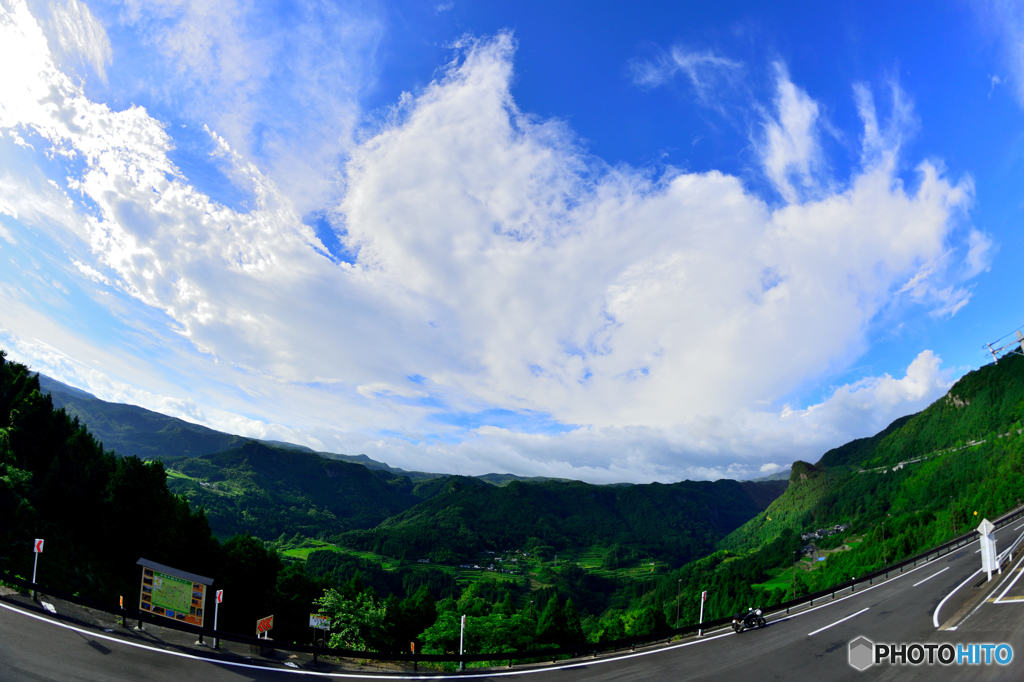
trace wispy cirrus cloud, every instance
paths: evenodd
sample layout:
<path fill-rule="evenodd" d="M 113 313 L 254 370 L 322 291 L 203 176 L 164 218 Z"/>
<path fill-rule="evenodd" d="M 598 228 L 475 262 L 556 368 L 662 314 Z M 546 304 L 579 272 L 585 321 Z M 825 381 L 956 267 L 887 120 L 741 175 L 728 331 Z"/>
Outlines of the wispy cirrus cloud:
<path fill-rule="evenodd" d="M 654 57 L 647 59 L 635 58 L 628 63 L 634 85 L 643 88 L 652 88 L 664 85 L 680 75 L 684 76 L 702 104 L 719 107 L 715 99 L 716 90 L 733 81 L 741 74 L 744 67 L 743 63 L 717 54 L 710 50 L 696 51 L 687 49 L 681 46 L 676 46 L 668 51 L 656 48 Z"/>

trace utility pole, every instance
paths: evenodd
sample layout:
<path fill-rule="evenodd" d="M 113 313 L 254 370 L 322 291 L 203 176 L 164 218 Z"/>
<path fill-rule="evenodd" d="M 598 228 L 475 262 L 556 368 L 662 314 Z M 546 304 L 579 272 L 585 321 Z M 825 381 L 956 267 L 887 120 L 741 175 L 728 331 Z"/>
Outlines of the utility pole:
<path fill-rule="evenodd" d="M 797 551 L 793 551 L 792 577 L 791 584 L 791 598 L 795 598 L 795 579 L 796 561 L 795 556 Z"/>
<path fill-rule="evenodd" d="M 885 539 L 885 534 L 884 529 L 885 519 L 883 519 L 881 524 L 883 545 L 883 565 L 887 565 L 887 557 Z"/>

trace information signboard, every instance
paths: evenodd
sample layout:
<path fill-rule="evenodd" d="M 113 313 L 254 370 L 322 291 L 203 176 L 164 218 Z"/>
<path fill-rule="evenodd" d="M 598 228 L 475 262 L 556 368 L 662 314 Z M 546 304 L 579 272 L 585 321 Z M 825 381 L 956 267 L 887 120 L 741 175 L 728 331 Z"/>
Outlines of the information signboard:
<path fill-rule="evenodd" d="M 139 564 L 143 566 L 140 594 L 140 609 L 159 616 L 202 627 L 204 622 L 206 593 L 213 580 L 140 559 Z"/>
<path fill-rule="evenodd" d="M 309 626 L 312 628 L 326 630 L 330 630 L 330 619 L 326 616 L 318 614 L 310 614 L 309 619 Z"/>

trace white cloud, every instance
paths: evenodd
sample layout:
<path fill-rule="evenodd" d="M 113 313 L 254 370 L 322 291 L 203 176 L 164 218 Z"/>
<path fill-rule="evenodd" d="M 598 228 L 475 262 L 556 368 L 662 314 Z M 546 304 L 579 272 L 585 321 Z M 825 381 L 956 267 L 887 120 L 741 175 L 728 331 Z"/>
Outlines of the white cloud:
<path fill-rule="evenodd" d="M 41 24 L 50 41 L 51 53 L 58 57 L 58 63 L 62 66 L 73 68 L 77 59 L 90 66 L 102 81 L 106 82 L 106 66 L 112 61 L 112 52 L 110 42 L 102 23 L 95 17 L 86 5 L 78 0 L 57 0 L 51 4 L 38 6 L 40 13 L 45 17 Z"/>
<path fill-rule="evenodd" d="M 287 12 L 276 12 L 274 6 L 242 0 L 126 0 L 121 20 L 143 39 L 137 50 L 156 50 L 156 57 L 144 67 L 158 73 L 139 73 L 140 83 L 152 83 L 150 97 L 175 101 L 186 114 L 216 130 L 248 159 L 258 160 L 267 176 L 292 200 L 299 215 L 321 208 L 338 193 L 336 169 L 352 143 L 360 114 L 358 99 L 375 80 L 374 52 L 383 34 L 383 24 L 371 7 L 317 0 L 293 3 Z"/>
<path fill-rule="evenodd" d="M 755 475 L 763 464 L 815 448 L 843 431 L 827 415 L 860 415 L 842 400 L 807 413 L 822 436 L 789 427 L 795 420 L 750 407 L 777 400 L 810 378 L 844 366 L 864 350 L 872 321 L 896 301 L 958 306 L 955 253 L 965 250 L 955 226 L 973 196 L 970 181 L 951 182 L 934 163 L 920 163 L 916 185 L 907 188 L 895 175 L 898 152 L 887 135 L 865 132 L 865 146 L 879 147 L 845 184 L 818 181 L 823 161 L 814 140 L 818 105 L 778 69 L 776 116 L 767 128 L 765 167 L 802 200 L 774 208 L 728 174 L 668 172 L 660 178 L 626 166 L 611 168 L 579 150 L 568 127 L 520 112 L 510 92 L 515 44 L 510 34 L 462 42 L 460 56 L 418 95 L 406 95 L 377 132 L 352 149 L 336 214 L 356 263 L 331 263 L 291 196 L 226 134 L 213 141 L 256 199 L 247 213 L 219 205 L 188 182 L 169 160 L 171 132 L 139 106 L 117 111 L 92 101 L 53 64 L 38 26 L 20 3 L 0 30 L 0 60 L 18 55 L 20 68 L 0 72 L 0 129 L 28 131 L 51 152 L 82 162 L 68 184 L 77 214 L 48 228 L 85 246 L 68 263 L 90 287 L 110 281 L 112 298 L 153 314 L 145 321 L 161 340 L 177 335 L 196 349 L 187 357 L 167 351 L 166 361 L 193 363 L 191 391 L 214 396 L 175 407 L 179 414 L 260 434 L 263 423 L 300 431 L 331 449 L 356 450 L 406 468 L 486 468 L 604 480 Z M 171 17 L 166 49 L 192 64 L 220 63 L 209 78 L 233 82 L 230 41 L 202 28 L 194 45 L 174 42 L 202 8 L 162 4 Z M 563 435 L 532 434 L 487 424 L 468 433 L 437 421 L 438 412 L 479 412 L 490 408 L 533 411 L 577 427 Z M 848 391 L 896 410 L 918 403 L 919 366 L 915 360 L 913 377 L 885 403 L 885 380 Z M 209 21 L 236 31 L 230 5 Z M 147 407 L 171 392 L 138 390 Z M 965 251 L 982 263 L 982 240 Z M 102 378 L 65 371 L 79 377 L 103 389 Z M 107 358 L 96 371 L 113 375 Z"/>
<path fill-rule="evenodd" d="M 990 95 L 995 85 L 1011 80 L 1015 87 L 1016 95 L 1019 105 L 1024 106 L 1024 4 L 1010 0 L 989 0 L 985 2 L 972 3 L 971 7 L 978 13 L 991 32 L 997 37 L 1005 65 L 1009 72 L 1009 77 L 1001 79 L 997 76 L 991 76 Z"/>
<path fill-rule="evenodd" d="M 676 46 L 668 54 L 660 53 L 655 60 L 632 60 L 629 64 L 634 84 L 643 87 L 654 87 L 662 85 L 680 73 L 684 74 L 701 97 L 708 94 L 712 82 L 718 79 L 722 74 L 742 68 L 742 63 L 720 56 L 709 50 L 701 51 L 690 51 L 680 46 Z"/>
<path fill-rule="evenodd" d="M 766 173 L 786 202 L 795 203 L 808 194 L 816 194 L 818 176 L 824 161 L 818 138 L 819 106 L 805 91 L 792 84 L 784 64 L 775 63 L 777 93 L 775 102 L 777 118 L 769 118 L 765 124 L 765 136 L 760 150 Z"/>

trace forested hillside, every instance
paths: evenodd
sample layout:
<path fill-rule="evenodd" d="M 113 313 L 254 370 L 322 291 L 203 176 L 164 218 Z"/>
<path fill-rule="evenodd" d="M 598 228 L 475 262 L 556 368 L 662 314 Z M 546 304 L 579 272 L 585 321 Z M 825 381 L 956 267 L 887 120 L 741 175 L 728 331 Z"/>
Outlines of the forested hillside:
<path fill-rule="evenodd" d="M 549 546 L 555 550 L 615 544 L 677 566 L 712 551 L 716 542 L 762 509 L 785 488 L 786 482 L 744 483 L 729 480 L 624 486 L 597 486 L 580 482 L 547 481 L 536 483 L 513 482 L 500 488 L 450 478 L 436 496 L 386 521 L 373 530 L 351 532 L 335 538 L 339 544 L 391 556 L 426 557 L 450 563 L 470 560 L 480 551 Z"/>
<path fill-rule="evenodd" d="M 672 591 L 680 586 L 686 595 L 682 612 L 695 615 L 696 595 L 708 589 L 711 616 L 722 616 L 749 602 L 768 604 L 827 587 L 900 560 L 974 528 L 983 517 L 994 518 L 1024 501 L 1024 439 L 1020 422 L 1024 412 L 1024 357 L 1013 355 L 966 375 L 942 398 L 917 415 L 902 418 L 874 437 L 856 440 L 826 453 L 815 465 L 800 461 L 793 465 L 788 489 L 763 511 L 719 543 L 720 551 L 663 577 L 651 601 L 665 603 L 674 598 Z M 819 529 L 824 533 L 800 538 Z M 846 527 L 835 533 L 835 525 Z"/>
<path fill-rule="evenodd" d="M 411 480 L 382 471 L 373 471 L 362 465 L 328 459 L 317 454 L 271 447 L 251 440 L 238 448 L 197 458 L 188 458 L 172 464 L 170 486 L 172 490 L 187 497 L 194 506 L 205 508 L 214 532 L 221 537 L 246 533 L 272 540 L 283 533 L 290 535 L 298 533 L 311 537 L 331 535 L 353 529 L 370 528 L 417 503 Z"/>

